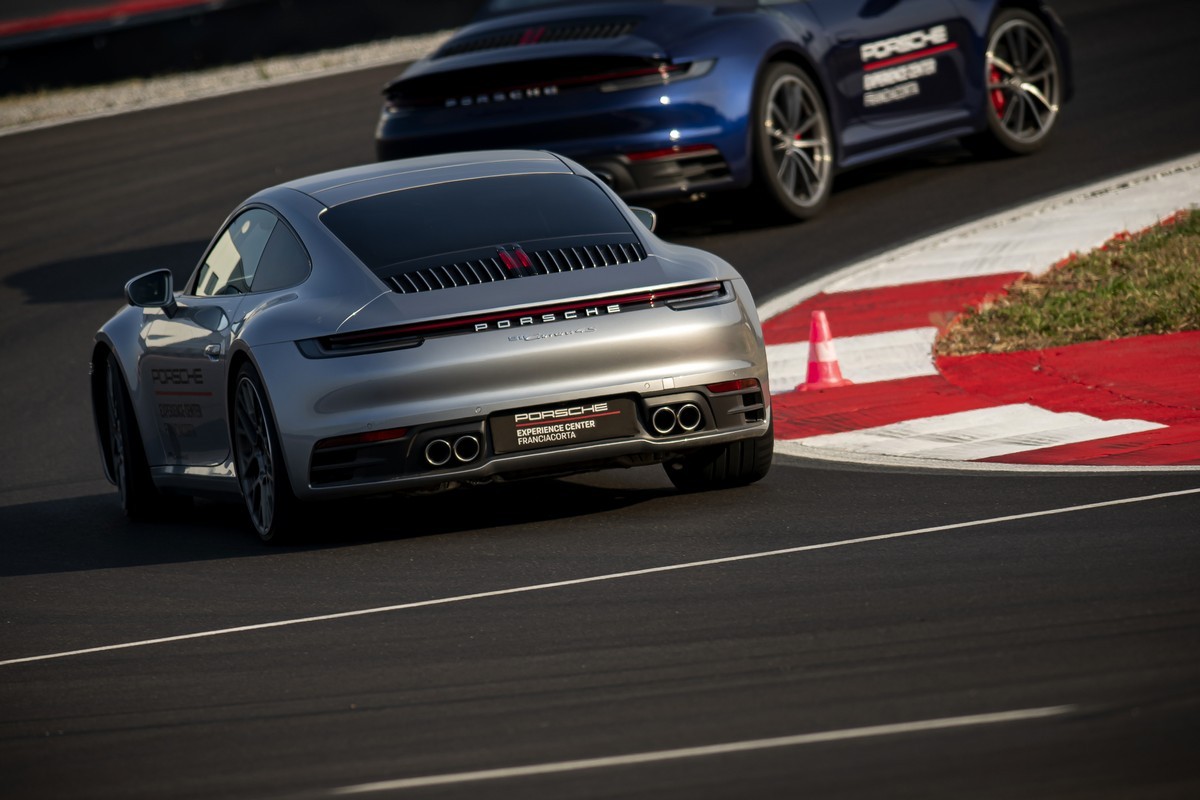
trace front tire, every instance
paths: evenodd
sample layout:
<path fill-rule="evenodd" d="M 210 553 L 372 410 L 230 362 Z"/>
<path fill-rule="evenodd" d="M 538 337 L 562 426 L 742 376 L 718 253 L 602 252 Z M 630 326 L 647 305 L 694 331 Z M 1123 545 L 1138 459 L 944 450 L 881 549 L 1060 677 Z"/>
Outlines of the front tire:
<path fill-rule="evenodd" d="M 818 215 L 828 202 L 833 180 L 833 151 L 829 115 L 818 87 L 807 73 L 791 63 L 782 62 L 769 65 L 761 80 L 751 117 L 753 126 L 755 164 L 759 188 L 772 202 L 774 208 L 795 219 L 806 220 Z"/>
<path fill-rule="evenodd" d="M 756 439 L 746 439 L 723 445 L 713 446 L 664 464 L 665 471 L 675 487 L 684 491 L 701 491 L 744 486 L 764 478 L 769 471 L 772 462 L 774 441 L 773 424 L 768 427 L 765 435 Z"/>
<path fill-rule="evenodd" d="M 232 412 L 232 430 L 237 476 L 251 525 L 263 542 L 273 544 L 285 543 L 294 539 L 299 531 L 299 503 L 292 491 L 277 429 L 266 400 L 267 395 L 255 370 L 248 364 L 243 364 L 236 376 Z"/>
<path fill-rule="evenodd" d="M 1026 11 L 1011 9 L 999 13 L 989 28 L 984 66 L 986 131 L 968 139 L 966 143 L 979 154 L 987 156 L 1024 155 L 1040 149 L 1055 128 L 1063 95 L 1061 56 L 1050 32 L 1037 17 Z"/>
<path fill-rule="evenodd" d="M 105 359 L 105 413 L 107 440 L 107 450 L 110 472 L 119 491 L 121 506 L 127 517 L 136 521 L 146 521 L 159 516 L 164 510 L 165 501 L 153 483 L 129 393 L 115 354 L 109 353 Z"/>

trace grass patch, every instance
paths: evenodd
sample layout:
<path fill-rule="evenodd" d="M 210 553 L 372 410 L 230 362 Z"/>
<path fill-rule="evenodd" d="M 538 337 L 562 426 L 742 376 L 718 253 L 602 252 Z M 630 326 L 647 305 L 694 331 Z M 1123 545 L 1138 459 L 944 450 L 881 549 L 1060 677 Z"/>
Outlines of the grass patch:
<path fill-rule="evenodd" d="M 935 349 L 937 355 L 961 355 L 1038 349 L 1086 342 L 1200 329 L 1200 209 L 1191 209 L 1137 234 L 1119 234 L 1102 247 L 1085 255 L 1075 254 L 1041 276 L 1025 276 L 1010 287 L 1007 294 L 960 314 L 939 339 Z"/>

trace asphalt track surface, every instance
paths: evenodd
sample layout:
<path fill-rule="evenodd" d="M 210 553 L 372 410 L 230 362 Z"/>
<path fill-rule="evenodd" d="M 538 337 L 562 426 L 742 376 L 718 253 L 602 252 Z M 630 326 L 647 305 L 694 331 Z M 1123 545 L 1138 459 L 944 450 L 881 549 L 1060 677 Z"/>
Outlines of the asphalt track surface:
<path fill-rule="evenodd" d="M 738 491 L 679 496 L 658 470 L 606 473 L 367 506 L 321 510 L 329 535 L 290 550 L 262 547 L 243 525 L 238 507 L 200 503 L 169 525 L 127 525 L 100 471 L 85 392 L 90 335 L 118 304 L 120 283 L 137 272 L 166 264 L 184 275 L 231 206 L 263 184 L 370 159 L 377 87 L 395 71 L 387 68 L 1 138 L 0 300 L 4 379 L 0 393 L 0 774 L 5 798 L 324 798 L 350 786 L 376 797 L 926 797 L 1180 798 L 1200 795 L 1194 747 L 1200 716 L 1200 475 L 1034 475 L 846 467 L 780 457 L 765 481 Z M 1200 135 L 1200 94 L 1193 53 L 1200 8 L 1188 2 L 1059 1 L 1076 46 L 1079 92 L 1051 149 L 1027 160 L 978 163 L 952 145 L 844 176 L 827 215 L 807 225 L 760 226 L 724 202 L 664 214 L 663 235 L 713 249 L 739 266 L 762 299 L 890 246 L 1052 193 L 1194 152 Z M 449 775 L 430 786 L 386 782 Z"/>

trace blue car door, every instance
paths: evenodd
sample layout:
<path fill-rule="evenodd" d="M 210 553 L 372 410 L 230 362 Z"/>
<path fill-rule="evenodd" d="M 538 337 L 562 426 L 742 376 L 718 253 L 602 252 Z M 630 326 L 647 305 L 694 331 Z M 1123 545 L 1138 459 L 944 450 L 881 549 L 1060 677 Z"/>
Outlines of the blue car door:
<path fill-rule="evenodd" d="M 887 155 L 890 148 L 927 138 L 931 141 L 966 130 L 969 122 L 965 80 L 969 30 L 950 0 L 810 0 L 809 6 L 820 21 L 830 40 L 825 63 L 835 95 L 830 101 L 837 104 L 843 124 L 840 145 L 843 163 L 849 165 L 874 157 Z"/>

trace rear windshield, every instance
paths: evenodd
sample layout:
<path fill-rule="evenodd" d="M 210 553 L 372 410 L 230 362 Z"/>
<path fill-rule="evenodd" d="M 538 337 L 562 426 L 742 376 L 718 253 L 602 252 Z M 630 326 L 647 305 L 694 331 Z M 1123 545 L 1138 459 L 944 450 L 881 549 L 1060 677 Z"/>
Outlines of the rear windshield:
<path fill-rule="evenodd" d="M 399 263 L 518 243 L 528 249 L 561 238 L 631 236 L 632 231 L 624 215 L 600 187 L 582 176 L 561 174 L 489 177 L 396 191 L 342 204 L 322 213 L 324 224 L 367 266 L 376 272 Z"/>

